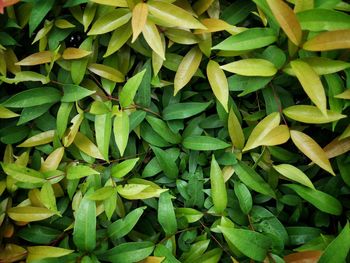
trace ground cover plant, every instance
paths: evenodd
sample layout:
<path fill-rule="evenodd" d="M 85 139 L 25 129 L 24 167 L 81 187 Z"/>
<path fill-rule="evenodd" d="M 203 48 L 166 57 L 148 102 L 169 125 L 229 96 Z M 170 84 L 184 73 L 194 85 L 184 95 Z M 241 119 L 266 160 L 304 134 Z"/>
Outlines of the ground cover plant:
<path fill-rule="evenodd" d="M 234 262 L 349 262 L 350 230 L 348 222 L 350 205 L 350 127 L 349 123 L 350 75 L 350 3 L 338 0 L 248 0 L 244 1 L 206 0 L 65 0 L 0 0 L 0 262 L 114 262 L 118 263 L 141 262 L 197 263 Z"/>

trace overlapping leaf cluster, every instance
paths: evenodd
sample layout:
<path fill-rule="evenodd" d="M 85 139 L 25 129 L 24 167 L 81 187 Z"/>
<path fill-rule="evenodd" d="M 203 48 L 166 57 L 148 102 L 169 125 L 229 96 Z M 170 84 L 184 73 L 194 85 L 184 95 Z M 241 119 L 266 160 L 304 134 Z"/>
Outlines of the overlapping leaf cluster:
<path fill-rule="evenodd" d="M 339 0 L 261 0 L 245 1 L 205 0 L 116 0 L 20 1 L 2 0 L 0 6 L 0 45 L 0 142 L 2 157 L 0 176 L 0 262 L 14 262 L 22 260 L 29 262 L 186 262 L 190 263 L 241 262 L 345 262 L 350 248 L 349 208 L 350 182 L 350 127 L 349 123 L 350 75 L 350 4 Z"/>

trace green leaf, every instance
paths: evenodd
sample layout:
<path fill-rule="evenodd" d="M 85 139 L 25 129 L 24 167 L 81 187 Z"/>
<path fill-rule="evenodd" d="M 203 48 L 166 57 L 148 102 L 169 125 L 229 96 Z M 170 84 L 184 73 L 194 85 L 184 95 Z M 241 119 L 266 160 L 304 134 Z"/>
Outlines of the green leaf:
<path fill-rule="evenodd" d="M 20 115 L 0 105 L 0 118 L 3 119 L 12 118 L 20 116 Z"/>
<path fill-rule="evenodd" d="M 139 87 L 146 72 L 146 69 L 143 69 L 143 70 L 135 75 L 127 81 L 119 95 L 119 101 L 121 106 L 123 107 L 127 107 L 132 103 L 138 88 L 140 88 Z"/>
<path fill-rule="evenodd" d="M 43 132 L 33 136 L 29 138 L 22 143 L 17 146 L 18 147 L 32 147 L 40 145 L 45 144 L 52 142 L 55 134 L 55 130 L 48 130 L 50 131 Z"/>
<path fill-rule="evenodd" d="M 119 111 L 115 117 L 113 125 L 113 129 L 115 141 L 118 148 L 121 156 L 123 156 L 125 150 L 128 142 L 129 134 L 129 117 L 125 111 Z"/>
<path fill-rule="evenodd" d="M 219 139 L 213 137 L 207 136 L 189 136 L 184 139 L 182 143 L 183 147 L 184 147 L 191 150 L 208 151 L 223 149 L 230 147 L 230 144 L 227 143 Z"/>
<path fill-rule="evenodd" d="M 158 213 L 157 215 L 158 221 L 162 227 L 167 237 L 175 234 L 177 230 L 177 223 L 173 205 L 171 200 L 171 196 L 168 191 L 161 194 L 160 195 L 158 203 Z"/>
<path fill-rule="evenodd" d="M 120 49 L 128 40 L 131 37 L 132 33 L 132 29 L 130 23 L 128 23 L 124 25 L 119 27 L 115 30 L 114 30 L 109 42 L 108 45 L 106 52 L 103 57 L 107 57 L 111 55 Z"/>
<path fill-rule="evenodd" d="M 91 141 L 83 134 L 79 132 L 77 132 L 74 139 L 74 143 L 77 148 L 86 154 L 94 158 L 102 159 L 103 161 L 103 157 L 100 152 L 96 145 Z"/>
<path fill-rule="evenodd" d="M 179 218 L 184 217 L 186 218 L 188 223 L 192 223 L 196 222 L 201 219 L 204 215 L 203 213 L 192 208 L 176 208 L 175 211 L 176 217 Z"/>
<path fill-rule="evenodd" d="M 271 243 L 270 239 L 262 234 L 250 230 L 231 228 L 219 226 L 219 228 L 225 237 L 234 245 L 245 255 L 254 260 L 260 261 L 264 261 L 265 258 L 270 247 Z"/>
<path fill-rule="evenodd" d="M 164 121 L 165 120 L 172 120 L 188 118 L 193 116 L 204 111 L 211 103 L 210 101 L 206 103 L 195 102 L 191 102 L 179 103 L 170 104 L 163 109 L 163 113 L 162 113 Z"/>
<path fill-rule="evenodd" d="M 10 176 L 14 179 L 21 182 L 28 183 L 36 184 L 39 183 L 43 183 L 45 182 L 44 175 L 41 173 L 35 170 L 25 167 L 22 166 L 15 163 L 1 163 L 1 165 L 5 173 Z"/>
<path fill-rule="evenodd" d="M 136 164 L 139 160 L 139 158 L 135 158 L 127 160 L 126 160 L 113 166 L 111 170 L 111 175 L 116 178 L 121 178 L 128 174 L 134 168 Z"/>
<path fill-rule="evenodd" d="M 36 119 L 46 113 L 51 108 L 52 104 L 50 102 L 49 104 L 45 104 L 36 106 L 23 108 L 19 119 L 17 125 L 21 125 L 30 121 Z"/>
<path fill-rule="evenodd" d="M 53 188 L 50 182 L 47 182 L 43 184 L 40 194 L 40 197 L 41 201 L 44 205 L 44 206 L 50 210 L 55 211 L 57 211 L 56 200 L 56 199 Z"/>
<path fill-rule="evenodd" d="M 29 19 L 29 34 L 32 35 L 32 34 L 42 21 L 50 10 L 51 10 L 55 2 L 55 0 L 47 0 L 49 1 L 45 1 L 45 3 L 33 2 L 33 7 L 32 7 Z"/>
<path fill-rule="evenodd" d="M 276 74 L 277 72 L 277 68 L 270 61 L 263 59 L 255 59 L 252 58 L 248 59 L 244 59 L 229 63 L 225 65 L 221 66 L 221 69 L 233 73 L 240 75 L 247 76 L 272 76 Z"/>
<path fill-rule="evenodd" d="M 211 191 L 211 195 L 214 207 L 215 212 L 219 214 L 223 213 L 227 206 L 227 194 L 226 187 L 224 179 L 223 174 L 219 165 L 216 160 L 214 155 L 212 155 L 212 157 L 210 169 L 210 177 Z"/>
<path fill-rule="evenodd" d="M 88 195 L 87 198 L 91 199 L 89 200 L 100 201 L 105 200 L 111 197 L 111 196 L 116 194 L 116 190 L 115 187 L 109 186 L 105 186 L 97 190 L 93 193 Z"/>
<path fill-rule="evenodd" d="M 89 200 L 86 194 L 81 201 L 78 208 L 75 212 L 75 218 L 73 236 L 73 240 L 78 249 L 82 251 L 91 251 L 95 248 L 96 244 L 96 206 L 95 201 Z"/>
<path fill-rule="evenodd" d="M 252 196 L 248 188 L 243 184 L 238 181 L 235 181 L 234 184 L 234 191 L 236 196 L 237 196 L 239 203 L 239 205 L 241 209 L 244 214 L 249 214 L 249 213 L 252 208 L 253 203 Z"/>
<path fill-rule="evenodd" d="M 116 29 L 121 26 L 125 24 L 130 20 L 132 15 L 131 12 L 130 13 L 128 9 L 121 8 L 120 8 L 113 10 L 97 19 L 92 26 L 89 32 L 88 31 L 88 35 L 98 35 L 107 33 Z"/>
<path fill-rule="evenodd" d="M 154 245 L 152 242 L 148 241 L 145 241 L 141 242 L 126 242 L 122 244 L 118 245 L 111 249 L 103 253 L 99 258 L 100 259 L 105 261 L 114 262 L 132 263 L 140 261 L 144 259 L 152 253 L 154 249 Z"/>
<path fill-rule="evenodd" d="M 292 189 L 301 197 L 322 211 L 333 215 L 340 215 L 342 212 L 342 204 L 334 197 L 326 193 L 303 186 L 299 185 L 291 184 L 287 184 L 289 185 L 284 185 Z"/>
<path fill-rule="evenodd" d="M 236 35 L 229 37 L 217 45 L 212 48 L 213 49 L 232 51 L 237 51 L 250 50 L 260 48 L 272 44 L 278 39 L 274 30 L 270 28 L 251 28 L 253 29 L 248 29 Z"/>
<path fill-rule="evenodd" d="M 151 146 L 152 150 L 153 151 L 155 155 L 159 165 L 163 171 L 166 176 L 171 179 L 176 179 L 178 176 L 179 171 L 175 161 L 168 158 L 168 157 L 167 153 L 163 150 L 157 147 L 153 146 Z"/>
<path fill-rule="evenodd" d="M 31 247 L 27 247 L 28 251 L 27 261 L 31 262 L 47 258 L 56 258 L 68 255 L 74 252 L 74 250 L 67 249 L 58 247 L 48 246 L 29 246 Z"/>
<path fill-rule="evenodd" d="M 70 113 L 72 109 L 73 105 L 73 103 L 61 103 L 61 104 L 58 110 L 57 115 L 56 123 L 57 129 L 57 134 L 59 138 L 62 138 L 66 130 Z"/>
<path fill-rule="evenodd" d="M 62 98 L 61 99 L 62 102 L 73 102 L 78 101 L 95 93 L 97 91 L 92 91 L 84 88 L 80 86 L 71 84 L 65 84 L 67 85 L 63 85 L 63 92 L 64 94 Z"/>
<path fill-rule="evenodd" d="M 57 102 L 61 99 L 61 95 L 60 91 L 55 88 L 51 87 L 45 87 L 41 88 L 34 88 L 24 91 L 20 92 L 9 98 L 9 99 L 2 103 L 3 106 L 7 107 L 18 108 L 22 108 L 35 106 L 49 103 L 53 103 Z"/>
<path fill-rule="evenodd" d="M 107 230 L 108 232 L 108 236 L 114 240 L 119 239 L 123 237 L 129 233 L 135 226 L 141 217 L 146 207 L 140 207 L 136 209 L 135 209 L 129 213 L 123 218 L 116 221 L 109 225 Z"/>
<path fill-rule="evenodd" d="M 112 130 L 112 115 L 109 111 L 108 113 L 95 116 L 95 131 L 97 147 L 103 156 L 104 159 L 108 161 L 109 157 L 109 149 L 110 141 Z"/>
<path fill-rule="evenodd" d="M 181 137 L 178 133 L 174 133 L 168 126 L 165 122 L 158 118 L 149 115 L 145 117 L 147 121 L 151 126 L 156 133 L 157 133 L 166 141 L 173 144 L 177 144 L 181 142 Z"/>
<path fill-rule="evenodd" d="M 341 262 L 345 262 L 350 249 L 350 238 L 349 240 L 350 233 L 349 222 L 347 222 L 347 223 L 343 229 L 340 233 L 327 247 L 324 251 L 320 258 L 318 262 L 320 263 Z"/>
<path fill-rule="evenodd" d="M 89 61 L 89 57 L 85 57 L 77 60 L 73 60 L 71 64 L 71 71 L 70 69 L 72 79 L 74 84 L 79 85 L 82 81 L 84 78 L 87 66 Z M 92 48 L 92 39 L 93 38 L 89 37 L 83 41 L 79 47 L 79 49 L 81 49 L 90 52 Z"/>
<path fill-rule="evenodd" d="M 279 173 L 285 177 L 293 181 L 298 182 L 301 184 L 306 186 L 312 189 L 316 189 L 315 188 L 311 181 L 306 174 L 296 167 L 289 164 L 279 164 L 281 165 L 276 165 L 272 167 Z"/>
<path fill-rule="evenodd" d="M 275 193 L 269 184 L 265 182 L 262 178 L 254 169 L 243 162 L 239 161 L 236 162 L 238 163 L 233 164 L 233 165 L 235 172 L 241 181 L 247 186 L 255 191 L 265 195 L 270 196 L 274 198 L 276 197 Z"/>
<path fill-rule="evenodd" d="M 34 225 L 34 224 L 29 228 L 24 228 L 22 229 L 17 233 L 19 237 L 29 242 L 31 242 L 37 244 L 48 244 L 50 243 L 60 236 L 62 233 L 61 231 L 56 229 L 44 226 L 38 225 Z"/>
<path fill-rule="evenodd" d="M 76 179 L 82 178 L 91 175 L 97 175 L 100 173 L 95 170 L 85 165 L 77 165 L 73 166 L 69 166 L 67 169 L 67 179 L 71 180 Z"/>

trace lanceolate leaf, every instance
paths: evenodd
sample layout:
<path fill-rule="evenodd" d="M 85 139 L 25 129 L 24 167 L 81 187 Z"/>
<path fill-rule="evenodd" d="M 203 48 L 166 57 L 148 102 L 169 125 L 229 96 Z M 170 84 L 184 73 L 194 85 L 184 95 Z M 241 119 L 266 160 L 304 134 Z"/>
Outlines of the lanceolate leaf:
<path fill-rule="evenodd" d="M 88 35 L 97 35 L 106 33 L 112 31 L 128 22 L 130 19 L 132 15 L 127 9 L 118 8 L 118 9 L 113 10 L 105 15 L 101 17 L 93 24 L 91 29 L 88 33 Z"/>
<path fill-rule="evenodd" d="M 293 70 L 301 84 L 304 90 L 307 94 L 311 100 L 320 110 L 326 117 L 327 115 L 326 109 L 327 105 L 325 92 L 323 86 L 319 77 L 313 69 L 306 63 L 300 60 L 291 61 L 291 65 Z"/>
<path fill-rule="evenodd" d="M 283 113 L 288 117 L 294 120 L 305 123 L 312 123 L 316 124 L 327 123 L 339 120 L 346 117 L 346 116 L 339 113 L 328 110 L 327 111 L 327 115 L 325 116 L 317 107 L 309 105 L 295 105 L 287 108 L 283 110 Z"/>
<path fill-rule="evenodd" d="M 228 97 L 229 95 L 227 78 L 226 78 L 225 74 L 220 67 L 218 63 L 212 60 L 210 60 L 207 66 L 207 74 L 209 82 L 215 96 L 227 112 L 228 112 Z"/>
<path fill-rule="evenodd" d="M 304 174 L 301 170 L 294 166 L 287 164 L 281 164 L 279 165 L 273 166 L 274 169 L 282 175 L 287 178 L 293 181 L 299 182 L 299 183 L 304 185 L 310 188 L 315 189 L 311 181 L 306 174 Z"/>
<path fill-rule="evenodd" d="M 153 22 L 149 21 L 147 21 L 142 31 L 144 37 L 146 41 L 153 51 L 158 55 L 164 60 L 165 60 L 165 52 L 161 38 L 157 28 Z"/>
<path fill-rule="evenodd" d="M 211 103 L 211 102 L 202 103 L 200 102 L 185 102 L 183 103 L 177 103 L 171 104 L 164 108 L 163 113 L 163 119 L 166 120 L 171 120 L 188 118 L 199 113 L 203 112 Z"/>
<path fill-rule="evenodd" d="M 83 134 L 79 132 L 77 132 L 77 133 L 74 140 L 74 144 L 83 152 L 92 157 L 100 159 L 104 159 L 96 145 L 91 141 Z"/>
<path fill-rule="evenodd" d="M 211 137 L 207 136 L 189 136 L 184 139 L 182 143 L 185 148 L 193 150 L 207 151 L 223 149 L 229 147 L 230 147 L 230 145 L 223 141 L 216 138 Z"/>
<path fill-rule="evenodd" d="M 321 33 L 315 37 L 312 38 L 303 44 L 303 49 L 311 51 L 324 51 L 340 49 L 346 49 L 350 48 L 350 30 L 336 30 L 338 31 L 333 31 Z"/>
<path fill-rule="evenodd" d="M 160 197 L 158 203 L 158 220 L 160 224 L 168 237 L 176 233 L 177 229 L 177 222 L 176 220 L 174 208 L 171 200 L 171 196 L 169 192 L 165 192 L 160 195 Z"/>
<path fill-rule="evenodd" d="M 210 175 L 211 191 L 211 195 L 214 206 L 214 209 L 216 213 L 222 214 L 224 211 L 227 205 L 227 195 L 226 188 L 223 175 L 221 169 L 214 156 L 213 154 L 212 157 L 210 169 Z"/>
<path fill-rule="evenodd" d="M 248 76 L 272 76 L 276 74 L 277 70 L 275 66 L 270 61 L 262 59 L 243 59 L 221 66 L 222 69 L 239 75 Z"/>
<path fill-rule="evenodd" d="M 266 0 L 269 5 L 273 14 L 283 30 L 291 41 L 296 45 L 298 46 L 300 44 L 302 36 L 302 32 L 301 27 L 297 18 L 295 14 L 291 8 L 284 2 L 281 0 Z"/>
<path fill-rule="evenodd" d="M 310 137 L 304 133 L 295 130 L 291 130 L 290 132 L 292 141 L 297 147 L 300 151 L 308 157 L 316 164 L 325 170 L 333 175 L 335 175 L 330 163 L 325 153 L 321 147 Z"/>
<path fill-rule="evenodd" d="M 14 207 L 7 210 L 8 215 L 12 220 L 26 222 L 31 222 L 43 220 L 52 216 L 56 213 L 46 208 L 41 207 L 37 207 L 25 206 L 23 207 Z"/>
<path fill-rule="evenodd" d="M 31 147 L 49 143 L 52 142 L 55 132 L 54 130 L 50 130 L 50 131 L 43 132 L 33 136 L 29 138 L 22 143 L 17 146 L 18 147 Z"/>
<path fill-rule="evenodd" d="M 176 95 L 191 79 L 197 70 L 201 61 L 202 57 L 202 53 L 198 47 L 194 47 L 185 55 L 180 64 L 176 72 L 175 78 L 174 81 L 174 95 Z"/>
<path fill-rule="evenodd" d="M 142 31 L 146 23 L 147 19 L 148 11 L 148 7 L 146 3 L 139 3 L 133 8 L 132 15 L 132 27 L 133 35 L 132 42 L 134 42 Z"/>
<path fill-rule="evenodd" d="M 146 69 L 145 69 L 138 73 L 127 81 L 119 95 L 119 98 L 120 104 L 122 107 L 126 107 L 130 105 L 132 103 L 136 93 L 142 81 L 144 75 L 146 71 Z"/>
<path fill-rule="evenodd" d="M 58 247 L 48 246 L 32 246 L 27 248 L 28 250 L 28 254 L 27 261 L 29 261 L 29 262 L 47 258 L 55 258 L 64 256 L 70 254 L 74 252 L 74 250 L 67 249 Z"/>
<path fill-rule="evenodd" d="M 292 189 L 299 195 L 304 199 L 322 211 L 326 213 L 332 214 L 335 215 L 340 215 L 342 211 L 342 205 L 337 199 L 330 195 L 323 192 L 302 186 L 300 185 L 290 184 L 286 186 Z"/>
<path fill-rule="evenodd" d="M 234 112 L 232 108 L 231 108 L 229 113 L 228 120 L 228 131 L 233 145 L 239 149 L 241 149 L 244 147 L 245 139 L 242 128 L 239 122 L 237 117 Z"/>
<path fill-rule="evenodd" d="M 125 111 L 122 111 L 118 112 L 114 120 L 113 127 L 113 129 L 115 141 L 120 152 L 121 156 L 123 156 L 126 147 L 128 142 L 129 134 L 129 117 Z"/>

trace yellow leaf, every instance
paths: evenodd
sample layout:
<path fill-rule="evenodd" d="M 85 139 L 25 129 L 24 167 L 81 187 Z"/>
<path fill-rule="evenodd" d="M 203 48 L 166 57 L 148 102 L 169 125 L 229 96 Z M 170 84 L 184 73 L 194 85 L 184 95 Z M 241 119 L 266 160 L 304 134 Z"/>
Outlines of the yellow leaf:
<path fill-rule="evenodd" d="M 49 143 L 52 142 L 55 134 L 55 130 L 48 130 L 50 131 L 43 132 L 33 136 L 29 138 L 22 143 L 17 146 L 18 147 L 31 147 Z"/>
<path fill-rule="evenodd" d="M 148 257 L 138 263 L 160 263 L 164 261 L 165 257 L 164 257 L 148 256 Z"/>
<path fill-rule="evenodd" d="M 158 21 L 167 25 L 171 25 L 173 27 L 180 27 L 184 28 L 195 29 L 200 28 L 205 29 L 205 27 L 197 20 L 192 16 L 192 14 L 181 8 L 175 5 L 169 3 L 158 1 L 151 0 L 147 2 L 148 4 L 149 12 L 155 17 L 154 21 Z"/>
<path fill-rule="evenodd" d="M 216 61 L 210 60 L 207 66 L 207 74 L 209 82 L 215 96 L 227 112 L 228 112 L 228 100 L 229 94 L 227 78 L 226 78 L 225 74 Z"/>
<path fill-rule="evenodd" d="M 324 150 L 310 137 L 304 133 L 295 130 L 291 130 L 290 132 L 292 141 L 300 151 L 313 161 L 316 164 L 325 170 L 333 175 L 335 175 L 327 156 Z"/>
<path fill-rule="evenodd" d="M 274 16 L 281 27 L 288 37 L 294 44 L 298 46 L 300 44 L 302 36 L 302 32 L 300 24 L 295 14 L 291 8 L 284 2 L 281 0 L 267 0 L 267 2 Z"/>
<path fill-rule="evenodd" d="M 291 66 L 296 76 L 300 82 L 304 90 L 313 103 L 319 108 L 323 115 L 327 116 L 327 104 L 325 92 L 321 81 L 319 77 L 311 67 L 307 63 L 300 60 L 295 60 L 291 62 Z"/>
<path fill-rule="evenodd" d="M 82 113 L 78 113 L 71 121 L 72 125 L 69 127 L 67 135 L 63 137 L 62 142 L 64 146 L 64 147 L 68 147 L 72 144 L 77 133 L 82 122 L 84 118 L 84 116 Z"/>
<path fill-rule="evenodd" d="M 323 149 L 326 154 L 327 158 L 330 159 L 338 156 L 350 151 L 350 138 L 340 139 L 340 137 L 337 137 L 324 147 Z"/>
<path fill-rule="evenodd" d="M 340 140 L 350 137 L 350 123 L 344 131 L 339 137 Z"/>
<path fill-rule="evenodd" d="M 30 55 L 27 57 L 16 63 L 15 64 L 15 65 L 24 66 L 30 66 L 43 64 L 53 62 L 51 61 L 56 60 L 58 59 L 60 55 L 58 54 L 55 56 L 54 52 L 50 51 L 43 51 L 41 52 L 35 53 Z"/>
<path fill-rule="evenodd" d="M 132 28 L 133 34 L 132 43 L 134 42 L 142 31 L 146 23 L 148 14 L 148 7 L 146 3 L 138 3 L 134 8 L 132 12 L 132 19 L 131 24 L 132 22 Z"/>
<path fill-rule="evenodd" d="M 142 31 L 142 33 L 147 43 L 155 53 L 157 53 L 164 61 L 165 59 L 165 52 L 161 38 L 157 28 L 154 23 L 148 20 L 145 25 Z"/>
<path fill-rule="evenodd" d="M 173 42 L 185 45 L 190 45 L 198 43 L 200 40 L 200 38 L 187 29 L 169 28 L 167 28 L 164 32 L 167 38 Z M 170 42 L 169 45 L 170 47 Z"/>
<path fill-rule="evenodd" d="M 26 249 L 25 249 L 22 247 L 15 244 L 7 243 L 4 248 L 3 247 L 0 251 L 0 262 L 8 263 L 12 262 L 16 262 L 22 259 L 24 259 L 27 253 Z"/>
<path fill-rule="evenodd" d="M 200 64 L 202 57 L 202 53 L 198 47 L 193 47 L 183 58 L 177 70 L 174 81 L 174 96 L 189 82 L 197 70 Z"/>
<path fill-rule="evenodd" d="M 347 30 L 342 30 L 332 31 L 320 33 L 320 34 L 304 43 L 303 48 L 303 49 L 311 51 L 326 51 L 340 49 L 346 49 L 350 48 L 350 31 L 349 29 Z"/>
<path fill-rule="evenodd" d="M 38 260 L 46 258 L 55 258 L 64 256 L 70 254 L 74 252 L 74 250 L 67 249 L 58 247 L 46 246 L 30 246 L 32 247 L 27 247 L 29 254 L 28 252 L 27 262 Z"/>
<path fill-rule="evenodd" d="M 294 263 L 303 262 L 308 263 L 308 262 L 312 263 L 314 262 L 318 262 L 318 261 L 322 254 L 322 251 L 314 250 L 310 251 L 305 251 L 294 253 L 288 255 L 283 257 L 284 262 L 289 263 Z"/>
<path fill-rule="evenodd" d="M 282 144 L 288 141 L 290 137 L 290 135 L 288 127 L 285 125 L 279 125 L 272 130 L 265 136 L 263 140 L 262 145 L 268 146 L 272 146 Z"/>
<path fill-rule="evenodd" d="M 55 26 L 61 29 L 73 28 L 76 26 L 65 19 L 58 19 L 56 20 L 55 21 Z"/>
<path fill-rule="evenodd" d="M 287 117 L 300 122 L 318 124 L 327 123 L 339 120 L 346 117 L 346 115 L 343 115 L 339 113 L 333 111 L 327 110 L 327 116 L 324 115 L 317 107 L 309 105 L 295 105 L 284 109 L 283 112 Z"/>
<path fill-rule="evenodd" d="M 209 9 L 209 7 L 213 4 L 214 0 L 198 0 L 198 2 L 197 0 L 193 6 L 193 8 L 197 15 L 201 15 L 202 14 Z"/>
<path fill-rule="evenodd" d="M 38 207 L 24 206 L 22 207 L 14 207 L 7 210 L 8 215 L 12 220 L 24 222 L 30 222 L 43 220 L 52 216 L 56 213 L 48 209 L 43 207 Z"/>
<path fill-rule="evenodd" d="M 86 154 L 92 157 L 104 160 L 104 158 L 100 152 L 97 146 L 92 142 L 83 134 L 79 132 L 78 131 L 75 137 L 74 142 L 74 143 L 77 147 L 80 150 Z"/>
<path fill-rule="evenodd" d="M 334 98 L 345 99 L 350 100 L 350 89 L 347 89 L 347 90 L 333 97 L 336 97 Z"/>
<path fill-rule="evenodd" d="M 279 173 L 285 177 L 293 181 L 298 182 L 310 188 L 315 189 L 315 188 L 311 181 L 306 174 L 296 167 L 289 164 L 280 164 L 272 167 Z"/>
<path fill-rule="evenodd" d="M 63 59 L 68 60 L 75 59 L 79 59 L 87 56 L 91 54 L 93 52 L 84 50 L 83 49 L 75 48 L 70 47 L 65 49 L 62 55 Z"/>
<path fill-rule="evenodd" d="M 94 63 L 89 65 L 88 69 L 92 72 L 101 77 L 115 82 L 123 82 L 124 80 L 124 75 L 119 71 L 111 67 L 101 64 Z"/>
<path fill-rule="evenodd" d="M 228 116 L 228 130 L 230 138 L 234 147 L 241 149 L 244 147 L 245 139 L 241 125 L 237 117 L 232 109 L 231 107 L 231 109 Z"/>
<path fill-rule="evenodd" d="M 19 71 L 20 73 L 21 69 L 19 65 L 16 65 L 16 63 L 18 60 L 15 53 L 14 53 L 13 49 L 7 47 L 6 51 L 4 53 L 4 57 L 6 62 L 7 70 L 14 74 L 15 76 Z"/>
<path fill-rule="evenodd" d="M 0 105 L 0 119 L 2 118 L 4 119 L 16 117 L 20 116 L 20 115 Z"/>
<path fill-rule="evenodd" d="M 195 34 L 207 33 L 211 33 L 220 31 L 224 31 L 233 32 L 238 31 L 235 33 L 239 33 L 239 28 L 236 29 L 236 27 L 231 25 L 224 21 L 220 19 L 212 18 L 204 18 L 206 19 L 202 19 L 201 22 L 206 28 L 207 29 L 197 29 L 195 30 Z"/>
<path fill-rule="evenodd" d="M 90 1 L 95 3 L 109 6 L 120 7 L 128 7 L 127 2 L 124 0 L 90 0 Z"/>
<path fill-rule="evenodd" d="M 43 172 L 51 171 L 53 170 L 57 170 L 58 167 L 63 157 L 64 153 L 64 147 L 59 147 L 51 153 L 49 155 L 46 159 L 41 165 L 40 171 Z"/>
<path fill-rule="evenodd" d="M 280 116 L 278 112 L 273 112 L 275 113 L 272 113 L 267 116 L 257 124 L 251 133 L 245 146 L 243 150 L 243 151 L 247 151 L 249 150 L 257 147 L 263 145 L 264 139 L 273 129 L 279 126 L 280 120 Z"/>
<path fill-rule="evenodd" d="M 222 69 L 232 73 L 234 73 L 245 76 L 272 76 L 276 74 L 277 70 L 273 63 L 267 60 L 261 59 L 244 59 L 229 63 L 225 65 L 221 66 Z"/>

